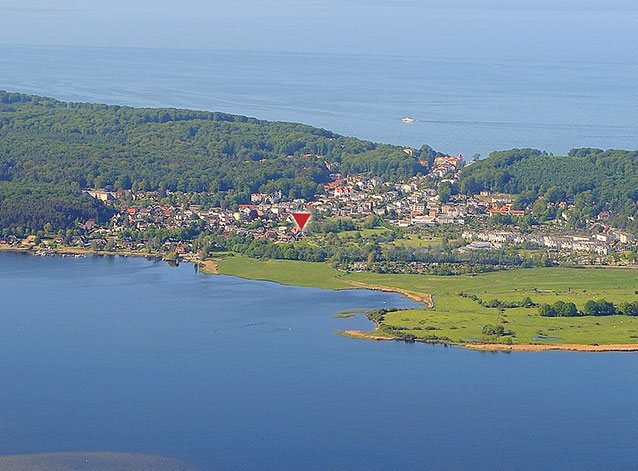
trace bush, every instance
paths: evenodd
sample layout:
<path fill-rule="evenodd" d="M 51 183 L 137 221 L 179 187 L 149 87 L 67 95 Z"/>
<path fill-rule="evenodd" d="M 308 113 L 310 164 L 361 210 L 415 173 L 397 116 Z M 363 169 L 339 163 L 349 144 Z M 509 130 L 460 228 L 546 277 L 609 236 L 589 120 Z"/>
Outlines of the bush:
<path fill-rule="evenodd" d="M 496 336 L 500 336 L 504 335 L 504 327 L 500 325 L 498 326 L 490 325 L 488 324 L 483 327 L 482 331 L 484 335 Z"/>
<path fill-rule="evenodd" d="M 622 305 L 621 310 L 622 314 L 630 316 L 638 316 L 638 301 L 634 302 L 629 302 Z"/>

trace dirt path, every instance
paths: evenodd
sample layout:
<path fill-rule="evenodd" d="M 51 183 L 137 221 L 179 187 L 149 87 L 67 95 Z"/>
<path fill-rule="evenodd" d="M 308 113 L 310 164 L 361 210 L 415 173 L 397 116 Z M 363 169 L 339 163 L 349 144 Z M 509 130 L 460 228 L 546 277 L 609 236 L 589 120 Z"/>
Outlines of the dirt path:
<path fill-rule="evenodd" d="M 371 332 L 367 332 L 359 330 L 347 330 L 340 333 L 348 337 L 360 339 L 371 340 L 383 341 L 396 340 L 392 337 L 379 333 L 376 331 Z"/>

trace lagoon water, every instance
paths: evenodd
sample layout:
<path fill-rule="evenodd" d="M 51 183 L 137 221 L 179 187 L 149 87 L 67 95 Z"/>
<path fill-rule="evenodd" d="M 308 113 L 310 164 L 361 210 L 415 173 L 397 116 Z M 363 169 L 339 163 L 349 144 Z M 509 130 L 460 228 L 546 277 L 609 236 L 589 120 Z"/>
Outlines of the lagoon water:
<path fill-rule="evenodd" d="M 2 253 L 0 263 L 0 455 L 103 451 L 167 457 L 198 469 L 496 469 L 635 469 L 638 465 L 635 438 L 638 431 L 638 357 L 624 353 L 589 354 L 564 352 L 524 353 L 483 353 L 439 346 L 354 340 L 336 336 L 335 330 L 368 327 L 364 319 L 338 319 L 333 316 L 343 309 L 389 306 L 410 307 L 413 303 L 397 295 L 359 290 L 334 292 L 198 274 L 190 264 L 172 268 L 163 263 L 131 258 L 42 258 Z M 88 469 L 97 455 L 87 453 L 90 463 L 73 469 Z"/>
<path fill-rule="evenodd" d="M 125 48 L 47 47 L 0 45 L 0 89 L 45 95 L 67 100 L 100 102 L 139 106 L 170 106 L 229 112 L 266 119 L 301 122 L 375 141 L 418 147 L 426 143 L 438 150 L 470 156 L 513 147 L 531 147 L 562 154 L 575 147 L 637 149 L 638 143 L 638 62 L 608 63 L 597 61 L 554 61 L 405 57 L 400 56 L 233 52 Z M 400 120 L 407 115 L 417 120 L 409 125 Z"/>

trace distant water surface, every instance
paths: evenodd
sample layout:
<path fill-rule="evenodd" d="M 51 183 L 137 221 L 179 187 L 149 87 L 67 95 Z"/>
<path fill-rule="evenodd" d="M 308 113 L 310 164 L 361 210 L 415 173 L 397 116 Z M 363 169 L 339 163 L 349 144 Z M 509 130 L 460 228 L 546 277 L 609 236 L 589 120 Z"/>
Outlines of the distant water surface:
<path fill-rule="evenodd" d="M 622 353 L 591 354 L 568 352 L 520 353 L 486 353 L 428 345 L 354 340 L 334 335 L 335 330 L 370 327 L 364 319 L 336 319 L 338 311 L 363 307 L 414 306 L 412 302 L 394 294 L 368 291 L 331 291 L 291 287 L 224 276 L 208 276 L 195 272 L 191 264 L 172 268 L 163 263 L 130 258 L 43 258 L 1 253 L 0 264 L 0 455 L 31 455 L 0 459 L 0 463 L 75 462 L 85 456 L 93 463 L 133 460 L 152 469 L 152 463 L 175 466 L 167 469 L 350 469 L 637 469 L 635 438 L 638 432 L 638 356 Z"/>
<path fill-rule="evenodd" d="M 140 106 L 170 106 L 229 112 L 266 119 L 301 122 L 376 141 L 415 146 L 427 143 L 440 150 L 470 156 L 513 147 L 533 147 L 557 153 L 584 146 L 638 149 L 638 63 L 568 62 L 430 58 L 362 55 L 230 52 L 187 50 L 16 46 L 0 45 L 0 89 L 40 94 L 67 100 L 91 101 Z M 417 120 L 407 125 L 400 120 L 407 115 Z"/>

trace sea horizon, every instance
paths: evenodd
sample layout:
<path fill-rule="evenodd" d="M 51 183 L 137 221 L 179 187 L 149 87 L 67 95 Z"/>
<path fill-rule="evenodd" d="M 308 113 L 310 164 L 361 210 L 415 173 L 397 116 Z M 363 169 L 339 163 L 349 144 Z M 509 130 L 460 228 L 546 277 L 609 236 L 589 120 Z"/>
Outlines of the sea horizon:
<path fill-rule="evenodd" d="M 625 104 L 638 98 L 638 86 L 629 78 L 638 74 L 638 64 L 629 62 L 574 61 L 438 57 L 425 58 L 411 55 L 281 52 L 95 46 L 41 46 L 0 44 L 3 62 L 0 68 L 0 90 L 41 95 L 63 100 L 143 107 L 166 107 L 225 112 L 270 121 L 297 122 L 372 141 L 416 147 L 426 144 L 449 154 L 463 154 L 466 158 L 499 150 L 530 147 L 561 155 L 576 147 L 638 149 L 638 112 Z M 405 116 L 415 118 L 415 123 L 405 123 L 400 120 Z M 611 71 L 606 67 L 612 64 L 619 66 Z"/>

